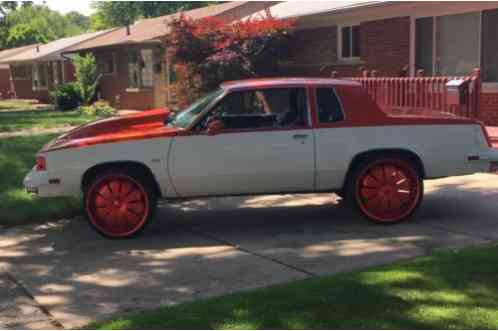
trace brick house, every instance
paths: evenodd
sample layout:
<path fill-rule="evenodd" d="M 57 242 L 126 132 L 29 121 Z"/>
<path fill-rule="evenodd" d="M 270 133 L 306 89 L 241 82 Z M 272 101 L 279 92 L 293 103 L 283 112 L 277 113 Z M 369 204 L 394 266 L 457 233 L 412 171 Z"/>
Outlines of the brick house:
<path fill-rule="evenodd" d="M 0 98 L 5 99 L 11 97 L 15 95 L 12 85 L 11 78 L 11 73 L 10 68 L 8 64 L 0 64 Z M 14 55 L 32 48 L 36 47 L 36 45 L 29 45 L 27 46 L 19 47 L 0 51 L 0 60 L 10 57 Z"/>
<path fill-rule="evenodd" d="M 15 97 L 23 99 L 37 99 L 43 102 L 49 102 L 49 91 L 59 84 L 74 81 L 74 67 L 69 59 L 62 56 L 62 52 L 67 48 L 78 44 L 84 41 L 103 35 L 113 30 L 104 31 L 84 34 L 73 37 L 65 38 L 50 42 L 46 44 L 38 44 L 9 50 L 11 53 L 6 56 L 0 56 L 0 65 L 8 65 L 10 68 L 10 88 Z"/>
<path fill-rule="evenodd" d="M 465 2 L 367 1 L 357 0 L 336 2 L 296 1 L 279 3 L 269 9 L 273 16 L 279 18 L 292 18 L 296 20 L 297 30 L 295 35 L 297 47 L 292 50 L 290 61 L 281 64 L 282 74 L 295 75 L 329 76 L 334 70 L 338 77 L 359 76 L 363 70 L 377 70 L 379 76 L 414 76 L 421 68 L 426 76 L 454 76 L 469 75 L 474 68 L 481 68 L 483 83 L 481 97 L 479 118 L 491 125 L 498 125 L 498 44 L 495 39 L 498 28 L 498 2 Z"/>
<path fill-rule="evenodd" d="M 98 70 L 102 76 L 99 86 L 99 93 L 102 98 L 109 101 L 114 107 L 121 109 L 135 109 L 142 110 L 163 107 L 170 101 L 169 87 L 172 79 L 171 66 L 166 58 L 163 38 L 168 32 L 167 21 L 180 16 L 181 12 L 171 15 L 141 20 L 130 26 L 117 29 L 112 32 L 76 45 L 65 50 L 65 54 L 83 53 L 90 52 L 94 54 L 97 60 Z M 271 1 L 250 2 L 246 1 L 233 1 L 186 11 L 182 14 L 195 19 L 211 16 L 217 17 L 229 22 L 237 20 L 264 9 L 276 3 Z"/>

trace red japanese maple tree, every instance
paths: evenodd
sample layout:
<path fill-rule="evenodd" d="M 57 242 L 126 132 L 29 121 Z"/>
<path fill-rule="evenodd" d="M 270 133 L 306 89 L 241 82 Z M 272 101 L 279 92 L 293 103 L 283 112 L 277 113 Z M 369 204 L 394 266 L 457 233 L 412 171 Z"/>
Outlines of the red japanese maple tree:
<path fill-rule="evenodd" d="M 180 99 L 188 101 L 214 88 L 222 81 L 255 77 L 269 76 L 278 74 L 278 62 L 285 59 L 288 52 L 290 34 L 294 27 L 294 21 L 288 20 L 279 20 L 268 15 L 226 24 L 222 19 L 211 17 L 196 20 L 183 16 L 169 22 L 170 32 L 166 39 L 167 54 L 175 65 L 176 72 L 180 79 L 176 83 L 177 93 Z"/>

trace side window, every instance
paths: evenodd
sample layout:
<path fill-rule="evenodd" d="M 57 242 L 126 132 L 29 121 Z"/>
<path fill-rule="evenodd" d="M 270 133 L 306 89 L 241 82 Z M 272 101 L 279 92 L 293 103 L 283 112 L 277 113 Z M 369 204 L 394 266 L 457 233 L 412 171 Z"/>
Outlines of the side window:
<path fill-rule="evenodd" d="M 306 89 L 302 88 L 277 88 L 273 89 L 250 90 L 246 91 L 233 92 L 226 96 L 207 117 L 202 125 L 205 129 L 210 121 L 216 120 L 221 121 L 224 130 L 237 129 L 273 128 L 306 127 L 308 124 L 308 115 Z"/>
<path fill-rule="evenodd" d="M 344 117 L 340 102 L 333 88 L 317 88 L 316 91 L 317 105 L 318 119 L 319 123 L 331 123 L 340 121 L 344 120 Z"/>

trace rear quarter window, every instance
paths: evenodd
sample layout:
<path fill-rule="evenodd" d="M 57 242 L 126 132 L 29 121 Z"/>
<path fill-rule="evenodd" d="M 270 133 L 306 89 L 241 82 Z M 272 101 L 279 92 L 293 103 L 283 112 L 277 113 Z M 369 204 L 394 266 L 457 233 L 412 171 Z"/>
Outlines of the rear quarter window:
<path fill-rule="evenodd" d="M 341 104 L 339 99 L 334 89 L 329 87 L 325 88 L 316 88 L 317 111 L 318 119 L 319 123 L 333 123 L 345 120 Z"/>

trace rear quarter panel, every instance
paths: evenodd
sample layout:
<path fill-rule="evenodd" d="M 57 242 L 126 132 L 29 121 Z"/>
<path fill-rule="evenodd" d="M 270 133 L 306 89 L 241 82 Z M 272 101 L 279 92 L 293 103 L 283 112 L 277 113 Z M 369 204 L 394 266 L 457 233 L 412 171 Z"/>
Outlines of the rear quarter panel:
<path fill-rule="evenodd" d="M 433 178 L 469 174 L 486 170 L 487 165 L 483 163 L 468 161 L 468 156 L 480 154 L 476 142 L 476 129 L 480 129 L 478 125 L 460 124 L 458 125 L 416 125 L 353 127 L 323 128 L 315 130 L 316 148 L 317 190 L 324 190 L 337 189 L 342 187 L 348 170 L 355 156 L 364 152 L 380 150 L 399 149 L 410 151 L 418 155 L 423 164 L 426 178 Z"/>

